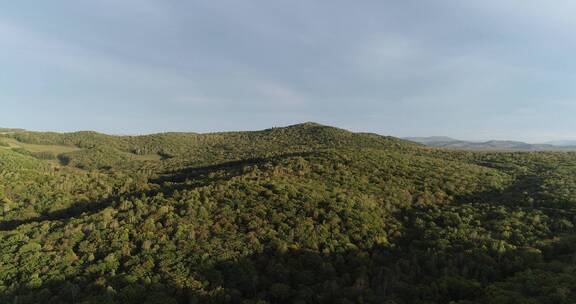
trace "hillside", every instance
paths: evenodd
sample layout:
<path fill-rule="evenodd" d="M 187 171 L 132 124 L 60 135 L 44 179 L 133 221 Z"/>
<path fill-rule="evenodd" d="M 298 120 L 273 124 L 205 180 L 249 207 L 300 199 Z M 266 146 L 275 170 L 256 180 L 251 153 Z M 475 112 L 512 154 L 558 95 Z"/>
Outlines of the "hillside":
<path fill-rule="evenodd" d="M 18 130 L 0 136 L 0 202 L 0 303 L 460 303 L 576 303 L 576 227 L 576 154 L 567 152 L 493 153 L 436 149 L 393 137 L 356 133 L 311 122 L 292 126 L 251 132 L 195 133 L 169 133 L 140 136 L 112 136 L 93 132 L 47 133 Z"/>

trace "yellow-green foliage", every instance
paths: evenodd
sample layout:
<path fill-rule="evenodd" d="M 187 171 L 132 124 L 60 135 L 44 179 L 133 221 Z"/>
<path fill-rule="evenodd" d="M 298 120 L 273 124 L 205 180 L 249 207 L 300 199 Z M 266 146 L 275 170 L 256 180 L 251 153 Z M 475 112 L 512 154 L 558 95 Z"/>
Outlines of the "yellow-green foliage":
<path fill-rule="evenodd" d="M 22 151 L 0 148 L 0 202 L 2 209 L 0 240 L 0 303 L 472 303 L 575 303 L 576 269 L 573 264 L 576 251 L 576 154 L 567 153 L 480 153 L 436 150 L 389 137 L 357 133 L 309 123 L 261 131 L 208 134 L 171 133 L 138 137 L 118 137 L 89 132 L 62 134 L 17 131 L 10 138 L 31 145 L 60 145 L 76 150 L 57 154 L 59 162 L 40 160 Z"/>

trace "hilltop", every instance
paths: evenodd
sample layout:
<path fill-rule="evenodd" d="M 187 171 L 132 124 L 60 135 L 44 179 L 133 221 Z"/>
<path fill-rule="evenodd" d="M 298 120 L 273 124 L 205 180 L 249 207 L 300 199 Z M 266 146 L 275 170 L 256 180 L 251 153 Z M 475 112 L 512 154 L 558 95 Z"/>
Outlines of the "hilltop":
<path fill-rule="evenodd" d="M 0 138 L 0 143 L 7 142 L 15 146 L 29 146 L 23 148 L 30 152 L 41 153 L 40 157 L 58 159 L 63 163 L 85 168 L 100 168 L 133 165 L 142 166 L 137 160 L 160 160 L 185 161 L 190 164 L 208 164 L 220 161 L 235 160 L 281 153 L 312 151 L 318 149 L 346 147 L 359 149 L 368 148 L 380 148 L 413 149 L 416 145 L 400 139 L 372 134 L 357 134 L 341 129 L 309 122 L 281 128 L 272 128 L 260 131 L 234 132 L 223 132 L 202 134 L 194 133 L 166 133 L 137 136 L 114 136 L 93 132 L 81 132 L 65 133 L 20 131 L 4 135 L 5 139 Z"/>
<path fill-rule="evenodd" d="M 0 204 L 0 303 L 391 303 L 570 303 L 575 301 L 576 269 L 573 262 L 576 250 L 576 154 L 567 152 L 495 153 L 436 149 L 398 138 L 349 131 L 312 122 L 292 126 L 245 132 L 195 133 L 167 133 L 137 136 L 114 136 L 91 132 L 66 133 L 18 131 L 0 136 Z"/>

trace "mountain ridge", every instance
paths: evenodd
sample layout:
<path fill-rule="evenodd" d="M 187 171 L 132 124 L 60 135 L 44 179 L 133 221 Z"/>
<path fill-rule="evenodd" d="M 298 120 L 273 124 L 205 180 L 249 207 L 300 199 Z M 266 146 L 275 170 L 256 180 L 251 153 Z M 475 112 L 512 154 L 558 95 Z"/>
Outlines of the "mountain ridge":
<path fill-rule="evenodd" d="M 98 141 L 105 138 L 112 139 L 134 139 L 178 137 L 184 140 L 194 138 L 205 138 L 213 136 L 227 136 L 235 134 L 268 134 L 280 130 L 318 130 L 348 133 L 368 136 L 402 140 L 422 144 L 430 147 L 460 150 L 499 151 L 576 151 L 576 141 L 570 140 L 560 140 L 541 143 L 530 143 L 514 140 L 494 140 L 476 141 L 462 140 L 444 136 L 414 137 L 397 137 L 369 132 L 353 132 L 343 129 L 314 122 L 304 122 L 285 126 L 268 128 L 259 130 L 206 132 L 202 133 L 186 131 L 175 131 L 157 132 L 148 134 L 128 135 L 108 134 L 90 130 L 67 132 L 39 131 L 30 131 L 18 128 L 0 128 L 0 136 L 9 136 L 25 143 L 70 145 L 80 147 L 87 144 L 86 141 Z M 85 138 L 83 142 L 78 141 L 78 137 Z"/>
<path fill-rule="evenodd" d="M 423 144 L 432 147 L 449 149 L 462 150 L 496 151 L 572 151 L 576 151 L 576 145 L 569 145 L 549 144 L 545 143 L 539 144 L 531 144 L 520 141 L 508 140 L 467 141 L 443 136 L 432 136 L 430 137 L 405 137 L 403 139 Z"/>

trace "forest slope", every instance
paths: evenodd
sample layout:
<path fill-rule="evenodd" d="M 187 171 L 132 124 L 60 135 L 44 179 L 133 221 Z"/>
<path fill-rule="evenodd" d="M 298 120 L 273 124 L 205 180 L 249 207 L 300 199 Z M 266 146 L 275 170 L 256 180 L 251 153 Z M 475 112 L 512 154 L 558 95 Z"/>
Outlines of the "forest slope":
<path fill-rule="evenodd" d="M 252 132 L 231 132 L 210 134 L 176 133 L 123 137 L 86 132 L 64 134 L 18 131 L 3 136 L 26 144 L 74 147 L 76 151 L 59 153 L 51 159 L 23 151 L 0 149 L 0 196 L 3 206 L 0 239 L 0 302 L 13 303 L 450 303 L 574 303 L 576 299 L 576 230 L 576 153 L 481 153 L 438 150 L 390 137 L 358 133 L 312 123 Z"/>

